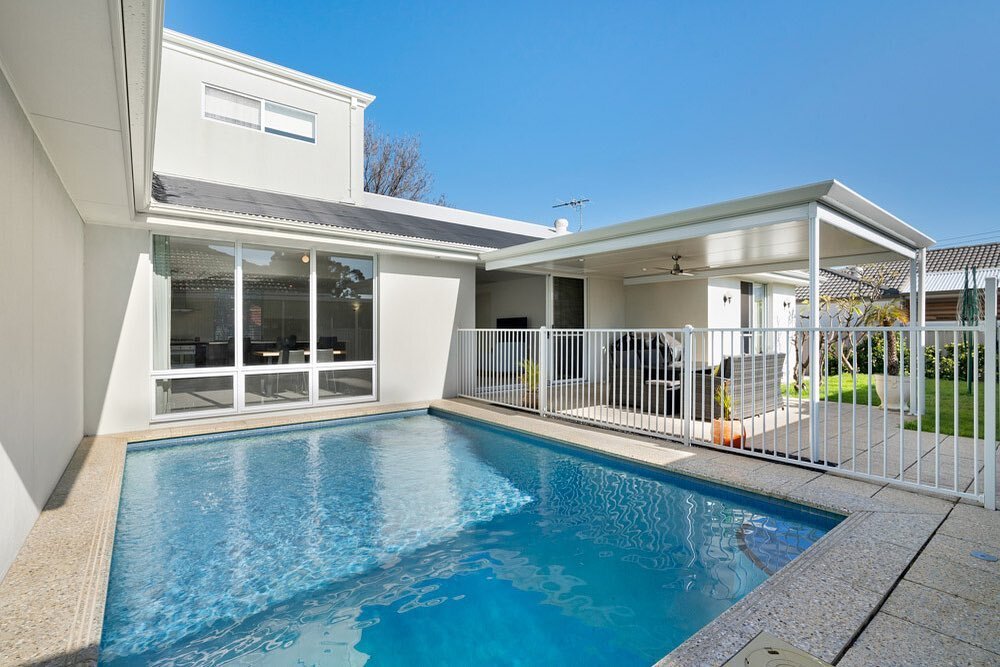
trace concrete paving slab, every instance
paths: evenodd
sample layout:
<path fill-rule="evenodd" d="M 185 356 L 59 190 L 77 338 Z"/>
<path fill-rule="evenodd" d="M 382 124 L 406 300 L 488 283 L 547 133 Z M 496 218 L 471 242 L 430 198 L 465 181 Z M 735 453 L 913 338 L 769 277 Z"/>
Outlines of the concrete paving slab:
<path fill-rule="evenodd" d="M 911 582 L 904 580 L 895 589 L 883 607 L 883 612 L 922 626 L 984 649 L 1000 654 L 1000 618 L 995 607 L 984 605 Z"/>
<path fill-rule="evenodd" d="M 887 614 L 879 614 L 865 629 L 856 642 L 837 664 L 840 667 L 913 667 L 917 666 L 952 667 L 995 667 L 1000 664 L 1000 654 L 996 654 Z"/>

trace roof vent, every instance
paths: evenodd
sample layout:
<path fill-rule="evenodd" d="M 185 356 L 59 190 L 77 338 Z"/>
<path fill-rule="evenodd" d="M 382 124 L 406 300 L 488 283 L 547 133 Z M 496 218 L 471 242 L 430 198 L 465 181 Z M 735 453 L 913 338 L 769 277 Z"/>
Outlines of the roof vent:
<path fill-rule="evenodd" d="M 555 220 L 554 225 L 555 230 L 557 235 L 562 235 L 568 233 L 569 221 L 565 218 L 560 218 Z"/>

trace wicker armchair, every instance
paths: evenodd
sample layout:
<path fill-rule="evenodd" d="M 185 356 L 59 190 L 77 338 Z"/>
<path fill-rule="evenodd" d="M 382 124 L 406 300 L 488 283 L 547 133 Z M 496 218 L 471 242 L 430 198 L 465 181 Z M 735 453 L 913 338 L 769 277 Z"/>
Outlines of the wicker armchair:
<path fill-rule="evenodd" d="M 644 412 L 671 413 L 674 400 L 672 384 L 680 387 L 682 360 L 682 347 L 677 339 L 665 333 L 628 333 L 616 341 L 608 351 L 607 369 L 607 400 L 609 405 L 619 408 L 632 407 Z"/>

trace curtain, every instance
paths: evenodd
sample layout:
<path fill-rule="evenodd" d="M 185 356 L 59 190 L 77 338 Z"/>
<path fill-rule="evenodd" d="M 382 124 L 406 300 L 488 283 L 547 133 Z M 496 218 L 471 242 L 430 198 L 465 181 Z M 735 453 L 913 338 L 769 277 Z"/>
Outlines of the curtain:
<path fill-rule="evenodd" d="M 152 311 L 153 333 L 153 370 L 165 370 L 170 368 L 171 312 L 171 280 L 170 257 L 170 240 L 167 236 L 154 235 L 153 240 Z"/>

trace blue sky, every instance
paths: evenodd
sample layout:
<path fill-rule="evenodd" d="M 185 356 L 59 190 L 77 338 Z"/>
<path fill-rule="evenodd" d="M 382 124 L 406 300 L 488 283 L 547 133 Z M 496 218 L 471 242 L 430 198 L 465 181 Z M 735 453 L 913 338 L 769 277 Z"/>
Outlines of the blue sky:
<path fill-rule="evenodd" d="M 590 196 L 586 228 L 834 177 L 936 238 L 1000 239 L 1000 217 L 993 212 L 1000 185 L 1000 2 L 669 2 L 655 3 L 521 2 L 271 2 L 166 0 L 167 27 L 377 95 L 366 115 L 392 133 L 419 134 L 438 191 L 457 207 L 546 223 L 558 216 L 551 204 L 575 196 Z"/>

